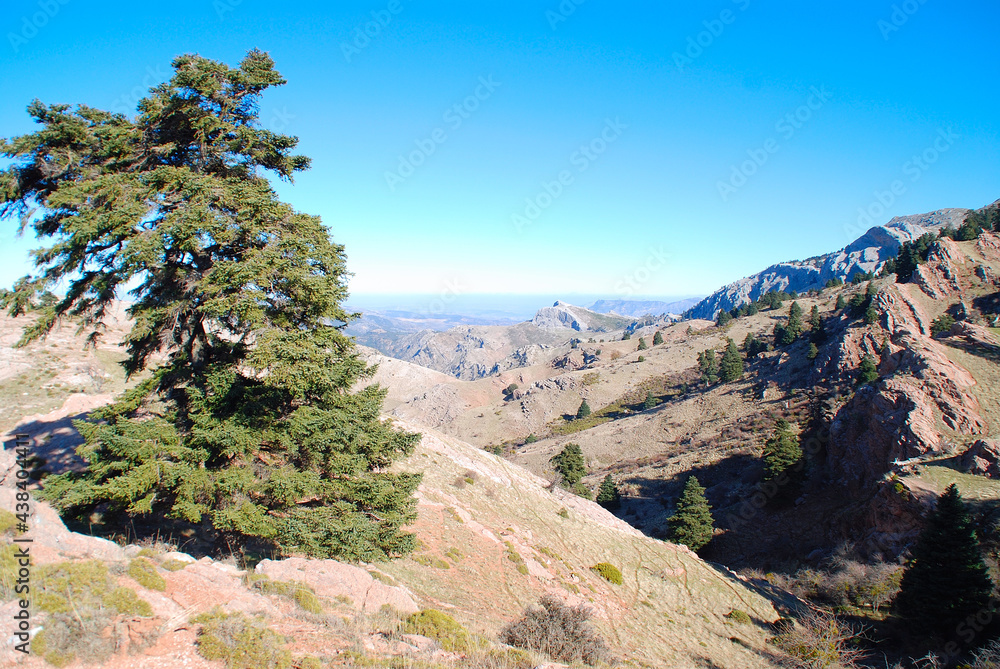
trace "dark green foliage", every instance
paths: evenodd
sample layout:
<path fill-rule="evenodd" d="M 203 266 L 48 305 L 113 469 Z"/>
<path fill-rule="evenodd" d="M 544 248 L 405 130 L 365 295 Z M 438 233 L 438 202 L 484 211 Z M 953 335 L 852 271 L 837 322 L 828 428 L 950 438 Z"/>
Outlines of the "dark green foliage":
<path fill-rule="evenodd" d="M 574 443 L 567 443 L 561 451 L 550 459 L 554 468 L 561 478 L 562 482 L 565 486 L 572 487 L 579 483 L 586 473 L 586 464 L 581 450 L 579 445 Z"/>
<path fill-rule="evenodd" d="M 834 278 L 827 281 L 824 288 L 833 288 L 841 286 L 845 283 L 839 278 Z"/>
<path fill-rule="evenodd" d="M 661 332 L 657 330 L 654 334 L 653 340 L 652 342 L 654 346 L 663 344 L 664 340 Z"/>
<path fill-rule="evenodd" d="M 933 321 L 931 325 L 931 329 L 932 335 L 937 336 L 949 333 L 952 327 L 956 323 L 955 318 L 948 314 L 944 314 Z"/>
<path fill-rule="evenodd" d="M 852 297 L 849 303 L 852 317 L 856 318 L 863 317 L 866 324 L 874 324 L 878 316 L 877 311 L 874 309 L 873 300 L 876 293 L 874 282 L 869 282 L 864 293 L 859 292 Z"/>
<path fill-rule="evenodd" d="M 525 444 L 529 444 L 534 443 L 538 441 L 538 437 L 536 436 L 532 433 L 527 436 L 524 441 Z"/>
<path fill-rule="evenodd" d="M 424 609 L 411 615 L 405 620 L 404 631 L 408 634 L 414 634 L 423 636 L 433 639 L 439 643 L 444 650 L 452 652 L 461 652 L 469 649 L 471 642 L 471 638 L 467 630 L 451 616 L 435 609 Z"/>
<path fill-rule="evenodd" d="M 711 541 L 713 533 L 713 524 L 714 520 L 711 514 L 711 508 L 704 494 L 705 490 L 699 483 L 696 477 L 690 476 L 687 481 L 683 491 L 676 505 L 676 510 L 669 520 L 670 539 L 675 543 L 683 544 L 696 551 Z"/>
<path fill-rule="evenodd" d="M 788 298 L 788 294 L 781 291 L 776 291 L 772 290 L 760 297 L 758 301 L 760 308 L 768 308 L 774 310 L 780 309 L 783 305 L 783 301 Z"/>
<path fill-rule="evenodd" d="M 730 339 L 721 360 L 719 367 L 719 379 L 725 383 L 731 382 L 740 379 L 744 373 L 744 364 L 741 356 L 734 341 Z"/>
<path fill-rule="evenodd" d="M 630 340 L 631 339 L 631 335 L 632 333 L 628 331 L 625 331 L 622 337 L 622 341 Z"/>
<path fill-rule="evenodd" d="M 718 313 L 716 324 L 718 328 L 724 328 L 730 324 L 733 320 L 733 316 L 728 312 L 723 310 Z"/>
<path fill-rule="evenodd" d="M 759 308 L 757 302 L 752 302 L 746 305 L 746 312 L 745 312 L 747 316 L 751 316 L 755 315 L 759 312 Z"/>
<path fill-rule="evenodd" d="M 810 312 L 809 322 L 811 330 L 816 331 L 822 327 L 822 320 L 820 316 L 819 309 L 817 305 L 813 305 Z"/>
<path fill-rule="evenodd" d="M 843 310 L 847 306 L 847 302 L 842 292 L 838 297 L 835 306 L 836 311 Z"/>
<path fill-rule="evenodd" d="M 767 344 L 766 342 L 756 338 L 752 333 L 748 333 L 745 338 L 742 346 L 748 360 L 757 357 L 759 354 L 767 351 Z"/>
<path fill-rule="evenodd" d="M 808 350 L 806 356 L 808 360 L 813 360 L 819 355 L 819 350 L 815 342 L 811 342 Z"/>
<path fill-rule="evenodd" d="M 620 508 L 621 504 L 620 492 L 611 475 L 607 474 L 603 480 L 598 490 L 595 501 L 603 507 L 610 510 L 616 510 Z"/>
<path fill-rule="evenodd" d="M 952 483 L 938 499 L 935 509 L 931 512 L 912 552 L 912 556 L 902 578 L 900 591 L 894 602 L 894 609 L 915 634 L 937 636 L 947 639 L 955 634 L 960 624 L 969 617 L 987 609 L 993 587 L 984 564 L 974 526 L 956 486 Z"/>
<path fill-rule="evenodd" d="M 878 313 L 873 305 L 869 304 L 864 313 L 863 319 L 866 325 L 872 325 L 876 323 L 878 319 Z"/>
<path fill-rule="evenodd" d="M 879 376 L 875 360 L 869 355 L 865 355 L 860 362 L 858 373 L 858 385 L 861 386 L 869 384 L 877 380 Z"/>
<path fill-rule="evenodd" d="M 576 414 L 576 418 L 579 419 L 585 418 L 591 415 L 592 412 L 590 407 L 585 398 L 581 403 Z"/>
<path fill-rule="evenodd" d="M 502 390 L 505 400 L 512 400 L 514 391 L 518 390 L 519 388 L 518 384 L 512 383 L 506 387 Z"/>
<path fill-rule="evenodd" d="M 81 106 L 30 104 L 29 113 L 44 129 L 1 143 L 0 152 L 14 163 L 0 172 L 0 217 L 25 216 L 34 205 L 40 208 L 27 224 L 51 245 L 35 254 L 40 273 L 20 280 L 7 304 L 12 315 L 20 315 L 39 290 L 65 281 L 67 294 L 24 330 L 22 344 L 43 336 L 64 317 L 75 317 L 96 342 L 109 305 L 133 285 L 125 367 L 130 376 L 163 359 L 150 376 L 111 405 L 76 425 L 86 442 L 79 450 L 89 469 L 48 478 L 44 496 L 68 516 L 86 517 L 100 505 L 107 516 L 144 515 L 181 519 L 236 540 L 252 537 L 269 541 L 285 552 L 376 561 L 412 550 L 412 536 L 399 530 L 413 519 L 418 476 L 387 471 L 391 462 L 411 452 L 420 436 L 397 431 L 378 417 L 385 393 L 375 385 L 355 392 L 351 389 L 372 373 L 341 329 L 355 317 L 341 307 L 347 295 L 345 255 L 318 217 L 302 214 L 280 201 L 265 172 L 286 180 L 309 166 L 308 158 L 291 153 L 298 140 L 261 129 L 258 116 L 260 93 L 284 82 L 267 53 L 251 51 L 237 69 L 191 54 L 174 59 L 174 76 L 141 101 L 136 119 Z"/>
<path fill-rule="evenodd" d="M 874 278 L 874 274 L 870 272 L 861 271 L 854 273 L 851 277 L 851 283 L 854 285 L 858 285 L 866 281 L 870 281 Z"/>
<path fill-rule="evenodd" d="M 792 432 L 790 424 L 782 419 L 778 419 L 773 434 L 767 441 L 763 452 L 764 464 L 763 483 L 779 482 L 787 478 L 786 472 L 800 461 L 803 455 L 798 436 Z"/>
<path fill-rule="evenodd" d="M 644 338 L 640 337 L 638 345 L 637 350 L 644 350 L 648 349 L 648 346 L 645 341 Z"/>
<path fill-rule="evenodd" d="M 905 283 L 909 281 L 918 265 L 926 261 L 932 248 L 936 242 L 936 236 L 931 233 L 926 233 L 916 240 L 903 243 L 897 252 L 894 264 L 898 283 Z"/>
<path fill-rule="evenodd" d="M 789 315 L 787 323 L 782 328 L 775 330 L 776 344 L 783 346 L 787 346 L 795 342 L 803 331 L 802 310 L 798 302 L 793 302 L 789 310 Z"/>
<path fill-rule="evenodd" d="M 651 391 L 648 391 L 646 396 L 642 405 L 642 410 L 648 410 L 653 408 L 657 405 L 657 401 L 655 397 Z"/>
<path fill-rule="evenodd" d="M 701 375 L 702 381 L 709 385 L 713 384 L 718 380 L 719 366 L 714 349 L 709 349 L 698 354 L 698 364 Z"/>
<path fill-rule="evenodd" d="M 582 661 L 589 665 L 595 665 L 610 658 L 606 643 L 593 629 L 589 623 L 590 609 L 582 605 L 569 607 L 553 595 L 544 595 L 540 601 L 541 608 L 527 608 L 520 620 L 511 623 L 502 630 L 499 636 L 501 642 L 508 645 L 544 653 L 556 661 L 572 663 Z"/>

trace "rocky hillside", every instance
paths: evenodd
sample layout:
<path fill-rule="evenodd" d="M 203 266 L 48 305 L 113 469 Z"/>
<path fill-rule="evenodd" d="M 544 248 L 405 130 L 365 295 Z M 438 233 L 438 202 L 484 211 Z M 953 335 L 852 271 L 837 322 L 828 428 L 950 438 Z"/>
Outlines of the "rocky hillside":
<path fill-rule="evenodd" d="M 297 666 L 374 666 L 395 656 L 407 666 L 478 667 L 529 669 L 546 661 L 544 657 L 512 655 L 495 641 L 498 631 L 546 593 L 592 608 L 595 625 L 617 659 L 636 667 L 778 667 L 776 651 L 766 643 L 777 614 L 769 601 L 729 571 L 708 565 L 686 549 L 647 537 L 593 503 L 551 487 L 548 481 L 468 444 L 417 425 L 402 426 L 424 432 L 415 454 L 394 466 L 425 474 L 418 492 L 417 551 L 410 557 L 388 563 L 349 565 L 330 560 L 268 559 L 252 564 L 200 554 L 195 536 L 164 534 L 139 546 L 70 533 L 47 505 L 36 503 L 29 527 L 35 584 L 49 595 L 33 613 L 47 635 L 37 648 L 55 663 L 78 656 L 72 667 L 155 668 L 168 667 L 223 668 L 224 662 L 204 658 L 208 644 L 230 630 L 239 651 L 244 633 L 263 640 L 271 659 L 260 666 L 285 666 L 283 658 L 293 658 Z M 15 430 L 30 434 L 30 447 L 51 472 L 78 465 L 68 454 L 79 438 L 65 420 L 100 400 L 81 392 L 52 412 L 34 415 Z M 425 608 L 443 610 L 484 641 L 475 646 L 456 646 L 406 631 L 405 616 Z M 11 528 L 0 528 L 0 613 L 8 620 L 17 606 L 11 591 Z M 0 509 L 15 510 L 13 452 L 0 451 Z M 61 602 L 73 602 L 91 639 L 66 637 Z M 23 658 L 6 638 L 1 650 L 4 666 L 47 667 L 39 655 Z M 621 585 L 605 580 L 590 568 L 601 561 L 615 565 L 622 573 Z M 449 378 L 399 362 L 417 375 L 399 382 L 424 384 Z M 85 608 L 113 591 L 121 605 Z M 733 622 L 732 611 L 746 612 L 752 625 Z"/>
<path fill-rule="evenodd" d="M 618 316 L 603 314 L 557 300 L 552 306 L 539 309 L 531 323 L 537 327 L 545 329 L 558 329 L 567 328 L 580 332 L 608 332 L 625 328 L 631 323 L 632 319 Z"/>
<path fill-rule="evenodd" d="M 919 215 L 896 217 L 883 226 L 875 226 L 848 246 L 838 251 L 802 261 L 793 261 L 776 264 L 758 273 L 727 285 L 710 295 L 686 312 L 686 317 L 714 319 L 720 310 L 726 310 L 757 299 L 771 290 L 804 292 L 821 288 L 832 278 L 847 282 L 855 273 L 868 272 L 877 273 L 888 258 L 894 257 L 901 243 L 915 239 L 928 232 L 936 232 L 945 227 L 959 227 L 970 210 L 950 208 Z"/>
<path fill-rule="evenodd" d="M 686 298 L 686 299 L 670 302 L 650 300 L 618 300 L 604 299 L 596 301 L 588 306 L 590 310 L 607 314 L 614 314 L 626 317 L 637 318 L 653 315 L 677 315 L 683 313 L 697 304 L 701 298 Z"/>

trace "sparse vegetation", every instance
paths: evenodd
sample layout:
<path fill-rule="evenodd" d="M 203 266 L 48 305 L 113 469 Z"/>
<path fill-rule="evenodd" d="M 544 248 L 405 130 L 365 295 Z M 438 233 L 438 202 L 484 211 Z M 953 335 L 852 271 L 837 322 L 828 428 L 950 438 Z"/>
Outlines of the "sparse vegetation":
<path fill-rule="evenodd" d="M 858 386 L 864 386 L 878 380 L 879 376 L 875 360 L 869 355 L 865 355 L 860 362 L 858 370 L 858 378 L 857 382 Z"/>
<path fill-rule="evenodd" d="M 148 589 L 162 591 L 166 590 L 166 583 L 164 579 L 158 572 L 155 563 L 144 557 L 139 557 L 131 561 L 127 574 L 142 586 Z"/>
<path fill-rule="evenodd" d="M 611 475 L 607 474 L 599 487 L 595 501 L 606 509 L 613 510 L 618 510 L 621 506 L 620 492 Z"/>
<path fill-rule="evenodd" d="M 313 588 L 304 582 L 275 581 L 263 574 L 249 573 L 244 578 L 244 583 L 251 589 L 269 595 L 277 595 L 294 602 L 304 610 L 310 613 L 319 614 L 323 613 L 323 607 Z"/>
<path fill-rule="evenodd" d="M 284 647 L 284 638 L 266 627 L 262 621 L 252 619 L 241 613 L 229 614 L 217 610 L 194 617 L 192 622 L 201 626 L 198 635 L 198 653 L 209 660 L 223 661 L 228 669 L 292 669 L 292 654 Z"/>
<path fill-rule="evenodd" d="M 540 608 L 530 607 L 525 610 L 522 618 L 505 627 L 500 634 L 500 641 L 511 646 L 528 649 L 546 654 L 554 660 L 562 662 L 573 662 L 582 661 L 589 665 L 595 665 L 610 658 L 606 644 L 589 623 L 590 611 L 582 606 L 568 607 L 552 595 L 546 595 L 540 601 Z"/>
<path fill-rule="evenodd" d="M 605 562 L 601 562 L 592 567 L 590 569 L 607 581 L 615 585 L 622 585 L 623 581 L 622 575 L 619 569 L 613 564 Z"/>
<path fill-rule="evenodd" d="M 952 327 L 956 322 L 955 318 L 948 314 L 943 314 L 943 315 L 934 320 L 931 325 L 931 334 L 936 337 L 950 333 Z"/>

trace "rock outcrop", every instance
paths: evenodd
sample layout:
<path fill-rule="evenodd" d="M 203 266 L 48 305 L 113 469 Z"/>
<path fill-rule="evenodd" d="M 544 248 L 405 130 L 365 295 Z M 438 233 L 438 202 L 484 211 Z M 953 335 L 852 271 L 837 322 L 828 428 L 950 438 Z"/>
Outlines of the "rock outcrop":
<path fill-rule="evenodd" d="M 821 288 L 831 279 L 848 280 L 856 273 L 863 272 L 877 273 L 887 259 L 894 257 L 902 242 L 914 240 L 927 232 L 937 231 L 946 227 L 959 227 L 970 209 L 943 209 L 923 215 L 896 217 L 883 226 L 875 226 L 849 245 L 839 251 L 801 261 L 778 263 L 758 273 L 731 283 L 707 297 L 685 313 L 685 317 L 714 319 L 721 309 L 728 310 L 757 299 L 771 290 L 803 292 Z"/>

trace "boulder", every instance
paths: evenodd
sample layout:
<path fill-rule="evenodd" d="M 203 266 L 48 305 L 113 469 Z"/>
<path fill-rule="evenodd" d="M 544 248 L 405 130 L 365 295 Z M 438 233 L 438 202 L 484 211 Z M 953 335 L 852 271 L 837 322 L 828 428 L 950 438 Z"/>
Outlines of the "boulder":
<path fill-rule="evenodd" d="M 354 607 L 365 612 L 375 612 L 387 604 L 403 614 L 416 613 L 420 609 L 409 592 L 400 587 L 389 586 L 377 580 L 365 569 L 333 560 L 308 560 L 301 558 L 290 558 L 282 560 L 262 560 L 256 567 L 256 572 L 274 580 L 298 582 L 304 582 L 313 588 L 318 596 L 330 599 L 347 597 Z"/>
<path fill-rule="evenodd" d="M 990 478 L 1000 478 L 1000 440 L 977 440 L 961 455 L 961 467 L 969 473 L 984 476 Z"/>

